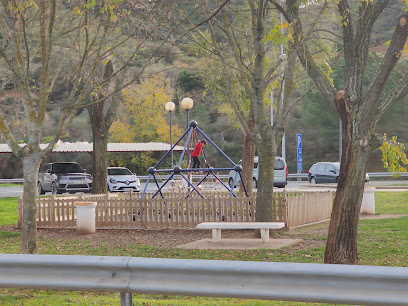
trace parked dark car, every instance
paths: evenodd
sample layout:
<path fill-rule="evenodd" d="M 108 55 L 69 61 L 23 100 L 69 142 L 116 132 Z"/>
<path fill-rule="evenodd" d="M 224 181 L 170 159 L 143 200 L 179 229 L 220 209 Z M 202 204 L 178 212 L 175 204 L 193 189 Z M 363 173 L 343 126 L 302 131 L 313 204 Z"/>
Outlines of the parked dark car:
<path fill-rule="evenodd" d="M 309 182 L 313 184 L 320 183 L 335 183 L 337 182 L 340 171 L 340 163 L 336 162 L 318 162 L 311 167 L 308 172 L 308 178 Z"/>
<path fill-rule="evenodd" d="M 340 162 L 318 162 L 311 167 L 308 172 L 308 181 L 313 184 L 322 183 L 337 183 L 340 172 Z M 369 177 L 367 173 L 365 181 L 369 183 Z"/>
<path fill-rule="evenodd" d="M 85 192 L 91 192 L 93 179 L 91 175 L 87 173 L 78 163 L 72 162 L 58 162 L 54 163 L 48 163 L 43 165 L 40 170 L 38 181 L 38 194 L 40 195 L 50 191 L 53 194 Z"/>

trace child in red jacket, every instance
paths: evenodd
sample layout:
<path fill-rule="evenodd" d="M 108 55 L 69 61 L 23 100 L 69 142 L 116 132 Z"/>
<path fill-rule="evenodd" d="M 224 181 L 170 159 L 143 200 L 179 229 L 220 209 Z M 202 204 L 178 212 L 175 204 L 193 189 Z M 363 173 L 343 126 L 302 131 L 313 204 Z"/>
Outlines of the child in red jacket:
<path fill-rule="evenodd" d="M 207 144 L 206 140 L 200 140 L 196 145 L 192 153 L 192 155 L 193 163 L 192 168 L 200 168 L 200 162 L 199 157 L 201 153 L 203 146 L 204 148 Z"/>

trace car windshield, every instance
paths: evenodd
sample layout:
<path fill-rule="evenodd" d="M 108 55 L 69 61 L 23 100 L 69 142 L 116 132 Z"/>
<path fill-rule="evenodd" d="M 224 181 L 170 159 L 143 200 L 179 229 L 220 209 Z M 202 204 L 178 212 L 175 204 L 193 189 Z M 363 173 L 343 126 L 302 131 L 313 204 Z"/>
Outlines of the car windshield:
<path fill-rule="evenodd" d="M 133 175 L 131 171 L 129 169 L 123 168 L 118 168 L 116 169 L 108 169 L 108 175 Z"/>
<path fill-rule="evenodd" d="M 58 174 L 69 173 L 83 173 L 84 171 L 79 164 L 73 163 L 63 163 L 59 164 L 54 164 L 53 167 L 53 172 Z"/>

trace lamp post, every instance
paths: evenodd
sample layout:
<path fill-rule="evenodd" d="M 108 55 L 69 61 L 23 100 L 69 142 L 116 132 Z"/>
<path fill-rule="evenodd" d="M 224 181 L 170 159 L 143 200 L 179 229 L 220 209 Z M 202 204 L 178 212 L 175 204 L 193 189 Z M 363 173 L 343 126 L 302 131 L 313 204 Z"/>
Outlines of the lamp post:
<path fill-rule="evenodd" d="M 171 153 L 170 151 L 171 157 L 171 167 L 173 170 L 173 158 L 172 141 L 172 113 L 175 109 L 175 105 L 174 103 L 170 101 L 165 104 L 165 108 L 166 110 L 170 115 L 170 147 Z"/>
<path fill-rule="evenodd" d="M 282 150 L 282 158 L 286 160 L 286 138 L 285 133 L 282 137 L 282 146 L 281 144 Z M 273 106 L 274 100 L 273 93 L 272 91 L 270 95 L 271 105 L 271 126 L 275 125 L 274 124 L 274 120 L 273 118 L 274 112 Z M 280 104 L 283 109 L 284 97 L 284 92 L 285 84 L 285 80 L 283 79 L 282 84 L 280 102 Z M 285 52 L 284 54 L 283 51 L 283 47 L 281 47 L 281 53 L 282 51 L 280 58 L 283 60 L 286 56 Z M 282 74 L 282 78 L 285 78 L 284 77 L 284 67 L 282 67 L 283 69 Z M 282 21 L 282 17 L 281 15 L 281 19 Z"/>
<path fill-rule="evenodd" d="M 282 158 L 286 160 L 286 140 L 285 133 L 282 138 Z M 281 104 L 283 107 L 284 99 L 284 95 L 285 81 L 284 79 L 282 84 L 281 99 Z M 286 55 L 284 52 L 284 48 L 282 43 L 281 45 L 281 55 L 282 59 L 284 59 Z M 280 14 L 281 24 L 283 24 L 283 17 L 282 13 Z M 284 29 L 285 28 L 281 27 L 281 34 L 284 35 Z M 279 2 L 282 4 L 282 1 Z M 284 71 L 284 66 L 283 69 Z"/>
<path fill-rule="evenodd" d="M 189 110 L 191 110 L 194 104 L 193 100 L 191 98 L 187 97 L 185 98 L 183 98 L 180 104 L 183 109 L 186 110 L 187 114 L 187 130 L 189 127 Z M 188 147 L 187 150 L 187 168 L 190 160 L 190 153 Z"/>
<path fill-rule="evenodd" d="M 286 160 L 286 140 L 285 133 L 282 138 L 282 158 Z M 270 95 L 271 105 L 271 125 L 272 127 L 274 123 L 273 116 L 273 93 L 272 91 Z M 282 83 L 281 96 L 281 105 L 283 108 L 284 96 L 284 91 L 285 83 L 284 79 Z M 280 58 L 283 60 L 286 56 L 286 54 L 284 52 L 283 43 L 281 46 L 281 51 Z M 283 16 L 284 15 L 280 14 L 281 23 L 283 24 Z M 284 29 L 282 26 L 281 31 L 282 36 L 284 33 Z M 282 6 L 282 1 L 280 1 L 280 2 Z M 284 66 L 283 68 L 283 73 L 284 71 Z M 282 77 L 284 76 L 282 72 Z"/>

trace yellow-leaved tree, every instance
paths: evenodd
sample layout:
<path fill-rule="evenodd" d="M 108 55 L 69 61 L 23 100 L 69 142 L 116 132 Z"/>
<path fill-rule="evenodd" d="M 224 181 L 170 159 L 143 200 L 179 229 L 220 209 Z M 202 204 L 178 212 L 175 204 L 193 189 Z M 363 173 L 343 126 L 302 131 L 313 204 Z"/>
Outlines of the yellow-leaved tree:
<path fill-rule="evenodd" d="M 153 77 L 144 79 L 138 84 L 130 86 L 122 92 L 124 102 L 120 106 L 119 113 L 116 120 L 112 125 L 110 130 L 111 136 L 111 141 L 116 142 L 170 142 L 169 123 L 167 113 L 165 109 L 165 104 L 171 100 L 175 93 L 170 81 L 160 74 Z M 145 170 L 153 165 L 157 162 L 157 156 L 152 152 L 147 152 L 139 155 L 135 159 L 134 154 L 130 162 L 126 157 L 115 157 L 111 164 L 123 165 L 129 162 L 136 167 L 138 171 Z M 177 139 L 182 135 L 183 130 L 175 124 L 172 128 L 172 133 L 173 139 Z"/>
<path fill-rule="evenodd" d="M 406 167 L 408 164 L 408 160 L 407 156 L 405 152 L 406 151 L 406 147 L 404 143 L 399 141 L 396 136 L 392 136 L 389 140 L 386 134 L 384 134 L 382 144 L 380 148 L 382 155 L 382 161 L 386 169 L 395 177 L 401 176 L 401 173 L 407 173 Z"/>

